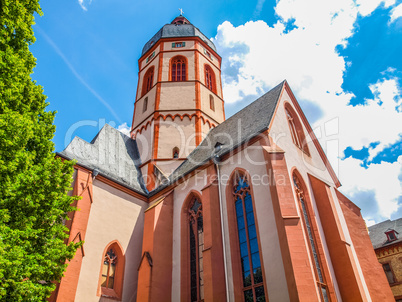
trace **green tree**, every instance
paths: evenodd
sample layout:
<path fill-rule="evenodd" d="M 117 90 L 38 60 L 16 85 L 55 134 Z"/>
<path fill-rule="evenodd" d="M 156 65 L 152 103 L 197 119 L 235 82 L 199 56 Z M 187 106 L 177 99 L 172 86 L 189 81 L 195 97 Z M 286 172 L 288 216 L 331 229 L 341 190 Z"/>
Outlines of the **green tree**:
<path fill-rule="evenodd" d="M 1 22 L 0 35 L 0 301 L 44 301 L 56 287 L 51 281 L 59 281 L 66 268 L 66 260 L 72 258 L 79 244 L 65 244 L 67 229 L 64 225 L 68 212 L 74 210 L 70 205 L 76 199 L 66 194 L 70 190 L 73 169 L 71 162 L 64 162 L 54 157 L 54 145 L 51 140 L 55 131 L 53 123 L 55 112 L 46 111 L 47 101 L 42 89 L 30 76 L 37 62 L 28 47 L 35 41 L 32 28 L 35 13 L 42 15 L 38 0 L 0 0 L 0 15 Z"/>

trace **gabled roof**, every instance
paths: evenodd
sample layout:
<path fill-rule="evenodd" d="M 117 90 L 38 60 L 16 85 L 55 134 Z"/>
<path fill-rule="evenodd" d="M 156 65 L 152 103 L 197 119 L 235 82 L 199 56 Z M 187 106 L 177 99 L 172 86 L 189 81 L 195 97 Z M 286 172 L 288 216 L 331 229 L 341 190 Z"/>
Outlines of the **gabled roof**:
<path fill-rule="evenodd" d="M 151 196 L 187 174 L 211 160 L 215 155 L 222 156 L 246 142 L 266 130 L 267 130 L 274 115 L 276 107 L 281 95 L 281 93 L 286 81 L 284 81 L 278 85 L 255 101 L 214 128 L 212 128 L 205 139 L 194 149 L 183 163 L 170 175 L 167 183 L 159 187 L 151 192 Z M 215 147 L 217 143 L 221 144 L 219 152 L 215 153 Z"/>
<path fill-rule="evenodd" d="M 284 89 L 291 93 L 290 89 L 285 79 L 284 81 L 256 100 L 214 128 L 210 130 L 206 138 L 194 149 L 183 163 L 158 187 L 151 192 L 146 191 L 139 165 L 141 165 L 138 149 L 135 141 L 112 127 L 106 124 L 90 144 L 76 136 L 65 150 L 57 154 L 68 159 L 76 159 L 78 164 L 87 168 L 99 170 L 100 174 L 145 196 L 152 196 L 159 192 L 183 177 L 217 157 L 221 157 L 269 129 L 277 106 Z M 308 130 L 318 150 L 329 171 L 332 169 L 320 145 L 298 105 L 295 101 Z M 337 178 L 333 176 L 336 183 Z"/>
<path fill-rule="evenodd" d="M 168 38 L 179 37 L 177 38 L 186 37 L 199 37 L 203 41 L 213 50 L 217 52 L 216 48 L 212 41 L 205 36 L 199 29 L 192 24 L 172 24 L 177 18 L 170 24 L 166 24 L 147 42 L 143 48 L 141 56 L 148 52 L 156 42 L 163 38 Z"/>
<path fill-rule="evenodd" d="M 112 180 L 138 192 L 145 195 L 148 193 L 145 188 L 140 171 L 138 167 L 140 163 L 137 145 L 135 141 L 109 125 L 107 123 L 90 143 L 89 143 L 78 137 L 74 138 L 64 151 L 56 154 L 64 158 L 70 159 L 75 159 L 79 165 L 83 166 L 92 170 L 96 169 L 102 175 Z"/>
<path fill-rule="evenodd" d="M 394 220 L 387 220 L 369 227 L 369 235 L 374 248 L 375 249 L 383 247 L 397 243 L 402 242 L 402 218 Z M 397 235 L 397 240 L 392 241 L 388 241 L 385 232 L 392 231 L 392 230 L 396 231 Z"/>

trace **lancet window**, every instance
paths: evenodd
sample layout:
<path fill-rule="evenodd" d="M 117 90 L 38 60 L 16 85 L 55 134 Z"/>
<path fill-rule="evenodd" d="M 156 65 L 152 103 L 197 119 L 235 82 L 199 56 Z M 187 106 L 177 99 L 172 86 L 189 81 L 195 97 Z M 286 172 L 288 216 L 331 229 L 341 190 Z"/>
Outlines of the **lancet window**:
<path fill-rule="evenodd" d="M 193 302 L 200 301 L 204 301 L 204 284 L 203 261 L 204 237 L 203 225 L 202 204 L 197 198 L 194 198 L 192 202 L 190 203 L 188 213 L 189 222 L 190 246 L 190 257 L 191 301 Z"/>
<path fill-rule="evenodd" d="M 215 75 L 212 69 L 209 65 L 205 65 L 205 71 L 204 69 L 205 77 L 205 84 L 207 88 L 214 92 L 215 92 Z"/>
<path fill-rule="evenodd" d="M 142 95 L 144 95 L 152 88 L 153 82 L 154 71 L 154 67 L 152 65 L 147 71 L 144 76 L 143 82 Z"/>
<path fill-rule="evenodd" d="M 302 125 L 293 109 L 287 104 L 286 108 L 285 106 L 285 111 L 289 126 L 293 142 L 298 148 L 302 150 L 307 154 L 309 155 L 309 152 L 307 144 L 303 130 Z"/>
<path fill-rule="evenodd" d="M 309 246 L 316 277 L 317 286 L 319 290 L 321 301 L 327 302 L 330 301 L 329 298 L 328 288 L 326 283 L 324 274 L 322 268 L 322 264 L 317 249 L 317 243 L 315 237 L 313 233 L 311 220 L 310 215 L 306 203 L 306 199 L 305 195 L 303 191 L 303 187 L 299 179 L 296 174 L 293 174 L 293 179 L 294 185 L 298 200 L 300 209 L 302 214 L 302 219 L 304 227 L 308 241 Z"/>
<path fill-rule="evenodd" d="M 261 263 L 259 246 L 255 221 L 253 202 L 248 181 L 245 175 L 238 175 L 234 183 L 233 192 L 235 203 L 235 208 L 237 224 L 238 241 L 240 249 L 242 276 L 243 285 L 244 301 L 265 301 L 265 294 L 263 282 L 263 273 Z"/>
<path fill-rule="evenodd" d="M 114 287 L 115 276 L 117 261 L 117 256 L 114 250 L 110 248 L 106 253 L 104 257 L 104 260 L 102 268 L 102 275 L 101 286 L 107 288 L 113 289 Z"/>
<path fill-rule="evenodd" d="M 179 56 L 172 59 L 171 66 L 171 81 L 186 81 L 186 59 L 183 57 Z"/>

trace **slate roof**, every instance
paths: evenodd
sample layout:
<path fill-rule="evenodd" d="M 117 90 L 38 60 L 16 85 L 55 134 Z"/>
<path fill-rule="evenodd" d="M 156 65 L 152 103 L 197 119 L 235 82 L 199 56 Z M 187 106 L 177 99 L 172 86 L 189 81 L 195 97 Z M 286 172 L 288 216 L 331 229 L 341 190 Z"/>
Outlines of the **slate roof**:
<path fill-rule="evenodd" d="M 170 175 L 166 184 L 160 186 L 151 192 L 152 195 L 178 180 L 187 174 L 211 160 L 215 155 L 220 156 L 224 155 L 239 146 L 248 141 L 262 132 L 268 129 L 270 123 L 273 116 L 283 88 L 287 80 L 285 80 L 255 101 L 214 128 L 211 129 L 207 136 L 198 147 L 194 149 L 183 163 Z M 218 143 L 222 144 L 219 152 L 215 153 L 215 145 Z"/>
<path fill-rule="evenodd" d="M 216 52 L 216 48 L 212 41 L 205 36 L 198 28 L 191 24 L 183 24 L 179 25 L 173 24 L 166 24 L 147 42 L 143 48 L 141 56 L 142 56 L 158 41 L 162 38 L 183 37 L 198 37 L 202 40 L 211 48 Z"/>
<path fill-rule="evenodd" d="M 374 248 L 375 249 L 386 246 L 401 242 L 402 240 L 402 218 L 394 220 L 387 220 L 369 227 L 369 235 Z M 384 233 L 391 230 L 395 230 L 395 231 L 400 234 L 396 234 L 398 240 L 391 241 L 387 241 L 387 235 Z"/>
<path fill-rule="evenodd" d="M 268 128 L 273 116 L 286 80 L 278 85 L 255 101 L 211 130 L 198 147 L 193 150 L 188 157 L 168 178 L 164 183 L 149 193 L 144 186 L 141 173 L 139 167 L 141 163 L 137 146 L 134 140 L 107 124 L 101 130 L 90 143 L 78 137 L 74 138 L 64 151 L 56 154 L 69 160 L 76 159 L 78 164 L 92 170 L 96 169 L 104 176 L 146 196 L 153 195 L 209 161 L 216 155 L 222 156 L 256 136 Z M 219 152 L 215 153 L 216 144 L 222 144 Z"/>
<path fill-rule="evenodd" d="M 77 160 L 78 164 L 90 169 L 97 169 L 100 174 L 112 180 L 138 192 L 145 195 L 148 193 L 143 184 L 142 176 L 138 167 L 140 163 L 138 149 L 135 141 L 111 126 L 106 124 L 90 143 L 78 137 L 74 138 L 64 151 L 56 154 L 64 158 Z"/>

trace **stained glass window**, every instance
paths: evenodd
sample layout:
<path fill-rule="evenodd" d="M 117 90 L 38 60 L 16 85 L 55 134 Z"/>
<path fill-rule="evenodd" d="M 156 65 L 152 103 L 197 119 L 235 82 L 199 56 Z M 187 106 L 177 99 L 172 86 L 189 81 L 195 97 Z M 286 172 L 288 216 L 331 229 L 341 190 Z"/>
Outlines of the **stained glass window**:
<path fill-rule="evenodd" d="M 106 288 L 110 288 L 113 289 L 114 287 L 115 272 L 116 270 L 117 258 L 116 254 L 113 249 L 110 249 L 106 254 L 104 258 L 104 260 L 102 268 L 102 275 L 101 286 Z"/>
<path fill-rule="evenodd" d="M 237 177 L 233 190 L 233 192 L 235 199 L 235 206 L 237 225 L 237 230 L 239 242 L 241 262 L 244 297 L 244 301 L 265 301 L 265 293 L 263 285 L 263 275 L 259 251 L 259 245 L 257 237 L 257 232 L 255 223 L 253 203 L 248 182 L 245 176 L 242 175 Z"/>
<path fill-rule="evenodd" d="M 296 114 L 291 106 L 287 104 L 285 111 L 289 126 L 293 142 L 298 148 L 302 150 L 308 155 L 310 154 L 308 148 L 303 130 L 302 125 Z"/>
<path fill-rule="evenodd" d="M 306 231 L 315 269 L 317 281 L 317 285 L 319 289 L 321 301 L 329 302 L 328 291 L 327 286 L 323 274 L 322 267 L 319 256 L 317 252 L 316 244 L 307 207 L 306 205 L 306 201 L 302 186 L 297 176 L 294 173 L 293 178 L 296 193 L 299 200 L 299 204 L 301 208 L 303 219 L 304 226 Z"/>
<path fill-rule="evenodd" d="M 189 211 L 189 222 L 190 244 L 190 273 L 191 295 L 191 302 L 202 301 L 204 298 L 204 285 L 203 262 L 204 236 L 203 227 L 202 204 L 199 200 L 195 198 L 190 204 Z"/>

